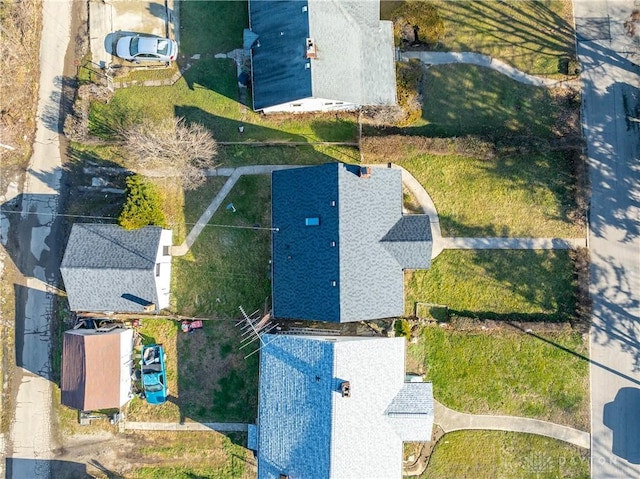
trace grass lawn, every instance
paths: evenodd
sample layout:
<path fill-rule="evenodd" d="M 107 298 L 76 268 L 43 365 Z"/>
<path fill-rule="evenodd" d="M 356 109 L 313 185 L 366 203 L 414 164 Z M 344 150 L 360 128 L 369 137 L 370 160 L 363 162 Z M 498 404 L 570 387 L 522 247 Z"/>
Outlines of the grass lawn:
<path fill-rule="evenodd" d="M 487 68 L 473 65 L 452 64 L 429 67 L 426 71 L 423 82 L 423 111 L 422 118 L 415 126 L 408 129 L 408 133 L 430 136 L 446 136 L 483 135 L 494 137 L 520 135 L 546 137 L 551 137 L 559 110 L 549 89 L 519 83 L 502 74 Z"/>
<path fill-rule="evenodd" d="M 412 316 L 416 302 L 423 302 L 448 305 L 452 314 L 483 319 L 496 319 L 538 321 L 565 321 L 572 318 L 576 307 L 576 287 L 574 277 L 574 265 L 569 252 L 548 250 L 497 250 L 481 251 L 447 250 L 437 257 L 429 270 L 407 272 L 405 283 L 405 293 L 406 313 Z"/>
<path fill-rule="evenodd" d="M 174 85 L 157 87 L 134 87 L 117 90 L 109 103 L 93 102 L 90 112 L 90 131 L 98 136 L 109 137 L 117 126 L 140 121 L 144 118 L 155 120 L 172 116 L 185 117 L 188 121 L 200 123 L 211 129 L 217 141 L 291 141 L 302 142 L 323 141 L 354 142 L 357 136 L 357 115 L 351 113 L 261 115 L 239 103 L 236 70 L 233 61 L 226 59 L 200 59 Z M 244 131 L 241 135 L 237 128 L 244 125 Z M 188 5 L 201 2 L 184 2 Z M 218 2 L 222 4 L 236 2 Z M 151 95 L 154 101 L 149 101 Z"/>
<path fill-rule="evenodd" d="M 150 405 L 143 399 L 135 397 L 128 403 L 126 412 L 128 420 L 135 421 L 177 422 L 181 419 L 180 404 L 180 398 L 178 392 L 177 334 L 180 326 L 178 322 L 168 319 L 161 319 L 143 318 L 141 327 L 137 329 L 142 337 L 143 344 L 162 344 L 165 351 L 165 361 L 167 385 L 169 392 L 169 398 L 167 402 L 161 405 Z"/>
<path fill-rule="evenodd" d="M 248 312 L 264 308 L 265 300 L 270 297 L 270 233 L 270 179 L 268 175 L 242 177 L 234 187 L 208 225 L 202 232 L 187 255 L 174 260 L 173 287 L 177 311 L 181 314 L 225 318 L 236 318 L 239 314 L 238 306 L 243 305 Z M 189 219 L 198 218 L 203 209 L 191 210 L 191 193 L 187 196 L 185 217 Z M 208 194 L 198 191 L 199 196 L 213 198 L 216 190 Z M 225 208 L 231 202 L 237 208 L 235 213 Z M 259 229 L 254 229 L 253 225 L 259 225 Z"/>
<path fill-rule="evenodd" d="M 530 149 L 526 155 L 514 149 L 504 149 L 488 159 L 454 154 L 435 154 L 422 151 L 418 145 L 411 147 L 410 139 L 403 143 L 400 137 L 376 138 L 364 143 L 364 157 L 366 162 L 380 162 L 393 161 L 408 170 L 425 188 L 433 200 L 437 210 L 443 235 L 469 237 L 489 236 L 524 237 L 584 237 L 585 231 L 577 211 L 574 188 L 573 165 L 570 159 L 559 152 Z"/>
<path fill-rule="evenodd" d="M 456 431 L 445 435 L 437 444 L 426 470 L 420 479 L 443 478 L 470 479 L 481 478 L 524 479 L 589 479 L 589 452 L 575 446 L 553 439 L 534 435 L 497 431 Z"/>
<path fill-rule="evenodd" d="M 246 0 L 224 1 L 211 1 L 197 0 L 197 1 L 180 2 L 180 24 L 181 28 L 180 43 L 180 55 L 187 58 L 195 54 L 207 54 L 226 53 L 237 48 L 242 48 L 242 41 L 243 29 L 248 27 L 248 4 Z"/>
<path fill-rule="evenodd" d="M 458 411 L 479 414 L 515 415 L 540 419 L 575 427 L 582 430 L 589 430 L 589 372 L 587 360 L 565 351 L 562 347 L 585 357 L 588 353 L 588 346 L 580 333 L 568 329 L 554 332 L 535 333 L 545 339 L 510 329 L 466 331 L 447 329 L 434 325 L 423 327 L 418 343 L 409 345 L 409 362 L 422 366 L 428 380 L 433 382 L 435 398 L 445 405 Z"/>
<path fill-rule="evenodd" d="M 218 318 L 222 320 L 206 322 L 204 330 L 189 334 L 179 333 L 177 340 L 179 377 L 180 411 L 181 417 L 201 421 L 255 421 L 257 410 L 258 357 L 254 355 L 245 360 L 244 356 L 252 352 L 251 348 L 239 350 L 241 343 L 240 330 L 234 326 L 234 319 L 240 316 L 238 306 L 244 306 L 248 313 L 269 306 L 270 290 L 269 271 L 270 243 L 270 218 L 270 176 L 248 176 L 240 179 L 186 256 L 173 259 L 173 290 L 176 311 L 184 315 Z M 194 222 L 222 185 L 222 178 L 210 178 L 204 186 L 186 194 L 185 218 L 187 222 Z M 235 213 L 223 207 L 232 202 L 236 209 Z M 203 368 L 203 364 L 209 364 L 211 368 Z M 240 229 L 234 226 L 249 226 Z"/>
<path fill-rule="evenodd" d="M 163 479 L 169 477 L 179 479 L 203 478 L 212 479 L 241 479 L 255 477 L 255 467 L 250 465 L 254 463 L 251 452 L 240 446 L 225 435 L 211 432 L 150 432 L 146 431 L 142 433 L 127 433 L 127 438 L 133 442 L 140 444 L 139 451 L 141 459 L 126 476 L 133 479 Z"/>
<path fill-rule="evenodd" d="M 238 444 L 239 441 L 215 432 L 128 432 L 125 437 L 133 444 L 138 444 L 138 453 L 139 461 L 131 463 L 135 467 L 125 476 L 133 479 L 180 478 L 243 479 L 255 476 L 255 468 L 251 466 L 253 458 L 250 452 Z"/>
<path fill-rule="evenodd" d="M 423 12 L 414 12 L 417 17 L 413 20 L 417 25 L 424 21 L 426 26 L 437 25 L 441 33 L 437 43 L 428 46 L 441 51 L 465 51 L 482 53 L 505 61 L 525 72 L 538 75 L 555 75 L 565 72 L 566 64 L 569 57 L 575 54 L 574 36 L 571 0 L 529 1 L 520 0 L 500 1 L 470 1 L 432 0 L 424 3 Z M 398 15 L 402 15 L 401 10 L 394 16 L 394 9 L 401 8 L 405 2 L 397 1 L 382 1 L 381 6 L 382 18 L 391 19 Z M 418 35 L 421 40 L 429 42 L 431 29 L 423 27 Z"/>
<path fill-rule="evenodd" d="M 338 161 L 349 163 L 358 163 L 360 159 L 360 153 L 357 148 L 349 146 L 335 145 L 271 146 L 253 146 L 247 145 L 231 145 L 219 147 L 217 160 L 220 165 L 233 167 L 247 165 L 272 164 L 309 165 Z"/>

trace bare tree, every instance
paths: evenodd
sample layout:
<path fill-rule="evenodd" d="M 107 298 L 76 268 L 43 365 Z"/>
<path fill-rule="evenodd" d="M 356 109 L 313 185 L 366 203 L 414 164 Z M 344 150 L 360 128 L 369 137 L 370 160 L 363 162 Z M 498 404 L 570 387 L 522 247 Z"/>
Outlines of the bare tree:
<path fill-rule="evenodd" d="M 120 129 L 119 134 L 127 152 L 129 167 L 139 172 L 146 170 L 161 170 L 168 175 L 175 174 L 182 178 L 183 187 L 188 190 L 197 188 L 206 179 L 205 170 L 215 166 L 215 157 L 217 153 L 217 144 L 210 131 L 200 124 L 192 123 L 187 124 L 183 118 L 168 118 L 158 122 L 146 121 L 128 128 Z"/>

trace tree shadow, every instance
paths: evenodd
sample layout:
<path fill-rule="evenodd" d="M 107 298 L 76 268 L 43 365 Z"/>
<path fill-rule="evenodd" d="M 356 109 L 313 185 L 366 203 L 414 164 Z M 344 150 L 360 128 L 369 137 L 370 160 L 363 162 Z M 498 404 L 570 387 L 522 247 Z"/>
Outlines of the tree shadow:
<path fill-rule="evenodd" d="M 55 76 L 52 91 L 47 101 L 43 106 L 40 118 L 48 130 L 58 134 L 62 134 L 66 113 L 71 112 L 77 86 L 77 80 L 75 77 L 61 76 Z"/>
<path fill-rule="evenodd" d="M 45 477 L 53 477 L 61 479 L 90 479 L 96 477 L 87 471 L 87 464 L 69 461 L 54 459 L 32 459 L 7 457 L 5 460 L 5 469 L 6 477 L 15 479 Z M 97 461 L 93 460 L 89 464 L 98 470 L 105 477 L 109 479 L 123 479 L 123 476 L 115 473 L 107 468 Z"/>
<path fill-rule="evenodd" d="M 488 1 L 475 1 L 473 2 L 444 2 L 439 5 L 439 13 L 441 17 L 451 23 L 453 28 L 459 27 L 477 30 L 490 38 L 491 45 L 508 52 L 514 47 L 535 54 L 542 54 L 560 59 L 572 56 L 574 34 L 572 26 L 563 18 L 550 9 L 547 5 L 541 2 L 531 2 L 526 4 L 526 8 L 516 2 L 507 4 Z M 458 46 L 460 51 L 471 51 L 470 46 L 462 43 Z"/>
<path fill-rule="evenodd" d="M 626 387 L 619 389 L 613 401 L 605 404 L 603 411 L 603 424 L 612 430 L 612 453 L 617 456 L 622 458 L 632 464 L 640 464 L 640 390 L 636 387 Z"/>

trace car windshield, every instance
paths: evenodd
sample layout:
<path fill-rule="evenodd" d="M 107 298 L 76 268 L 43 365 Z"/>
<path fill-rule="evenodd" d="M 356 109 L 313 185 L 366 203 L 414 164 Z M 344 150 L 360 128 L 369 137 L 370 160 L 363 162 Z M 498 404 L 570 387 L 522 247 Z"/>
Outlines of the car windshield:
<path fill-rule="evenodd" d="M 159 54 L 166 55 L 168 54 L 169 46 L 169 41 L 165 40 L 159 40 L 157 44 L 157 51 Z"/>
<path fill-rule="evenodd" d="M 145 386 L 146 391 L 151 392 L 158 392 L 162 390 L 163 389 L 163 385 L 159 383 L 156 384 L 148 385 Z"/>
<path fill-rule="evenodd" d="M 134 37 L 131 42 L 130 45 L 130 52 L 131 56 L 134 56 L 138 54 L 138 45 L 139 39 L 138 37 Z"/>

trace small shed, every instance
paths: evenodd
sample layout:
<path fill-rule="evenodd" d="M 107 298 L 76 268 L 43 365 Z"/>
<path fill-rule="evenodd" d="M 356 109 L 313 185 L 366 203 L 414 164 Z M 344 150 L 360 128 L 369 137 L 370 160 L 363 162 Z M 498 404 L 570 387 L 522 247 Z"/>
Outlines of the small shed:
<path fill-rule="evenodd" d="M 131 398 L 133 358 L 133 329 L 117 328 L 110 331 L 100 332 L 95 329 L 81 329 L 65 331 L 63 338 L 61 389 L 61 401 L 63 405 L 83 411 L 117 408 L 123 407 Z"/>
<path fill-rule="evenodd" d="M 98 224 L 76 223 L 72 228 L 60 268 L 71 310 L 84 312 L 155 313 L 169 306 L 170 295 L 172 231 L 155 226 L 148 226 L 134 230 L 126 230 L 115 224 Z"/>

